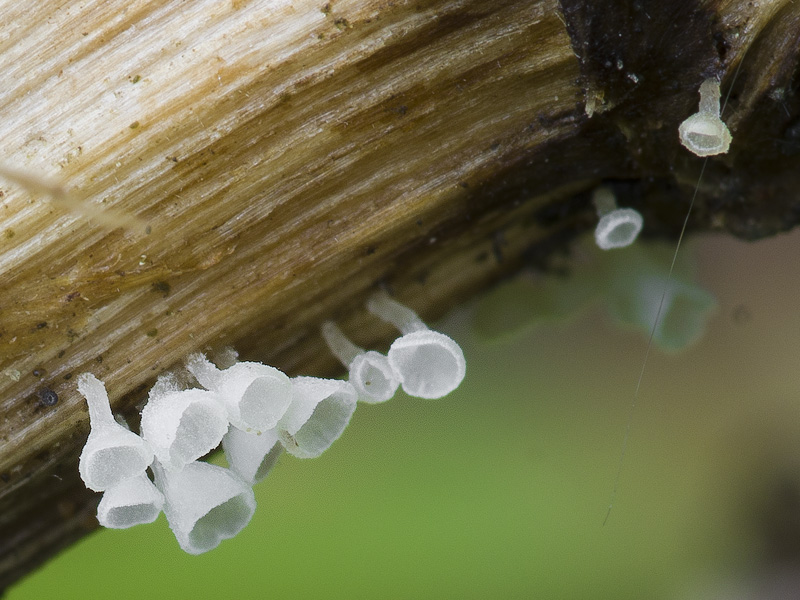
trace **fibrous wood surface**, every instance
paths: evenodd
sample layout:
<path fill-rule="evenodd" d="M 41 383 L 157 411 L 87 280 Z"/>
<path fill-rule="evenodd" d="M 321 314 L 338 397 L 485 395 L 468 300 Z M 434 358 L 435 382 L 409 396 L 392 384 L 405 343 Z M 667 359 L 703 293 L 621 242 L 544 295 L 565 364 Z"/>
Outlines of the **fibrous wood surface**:
<path fill-rule="evenodd" d="M 0 3 L 0 55 L 3 67 L 0 163 L 61 184 L 74 199 L 112 219 L 88 216 L 10 182 L 1 184 L 0 278 L 0 586 L 8 584 L 93 527 L 96 497 L 84 489 L 77 475 L 77 456 L 88 432 L 88 416 L 73 376 L 89 370 L 106 382 L 116 409 L 129 414 L 155 376 L 195 350 L 233 345 L 245 355 L 297 374 L 333 373 L 334 363 L 319 341 L 318 324 L 333 317 L 362 345 L 386 344 L 390 332 L 365 314 L 362 301 L 381 284 L 430 319 L 526 264 L 540 268 L 571 239 L 595 224 L 589 193 L 601 180 L 613 186 L 621 202 L 644 212 L 647 236 L 677 236 L 703 163 L 678 146 L 677 125 L 697 108 L 699 83 L 715 75 L 732 94 L 722 115 L 734 134 L 730 153 L 707 162 L 689 227 L 722 229 L 752 239 L 790 228 L 800 216 L 800 108 L 798 62 L 800 7 L 790 2 L 580 2 L 576 0 L 424 1 L 114 1 Z M 114 214 L 138 218 L 148 229 L 116 225 Z M 58 394 L 58 403 L 42 402 L 48 391 Z"/>

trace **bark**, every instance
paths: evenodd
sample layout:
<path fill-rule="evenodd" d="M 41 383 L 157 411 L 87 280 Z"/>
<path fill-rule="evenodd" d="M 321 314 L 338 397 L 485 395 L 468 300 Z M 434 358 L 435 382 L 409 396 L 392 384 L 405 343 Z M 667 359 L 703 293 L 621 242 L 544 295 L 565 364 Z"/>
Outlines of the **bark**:
<path fill-rule="evenodd" d="M 97 526 L 93 513 L 98 497 L 84 489 L 77 475 L 77 457 L 88 432 L 88 415 L 73 376 L 89 370 L 106 382 L 115 410 L 131 415 L 153 378 L 195 350 L 233 345 L 246 357 L 273 364 L 291 374 L 334 374 L 336 367 L 317 334 L 321 321 L 334 317 L 360 345 L 385 346 L 391 333 L 362 310 L 366 295 L 383 284 L 429 320 L 525 265 L 543 269 L 574 238 L 595 226 L 589 192 L 602 180 L 613 187 L 621 202 L 645 215 L 645 235 L 676 238 L 703 169 L 689 228 L 720 229 L 751 240 L 793 227 L 800 214 L 800 75 L 798 71 L 800 7 L 790 1 L 643 2 L 556 0 L 294 1 L 168 2 L 118 0 L 74 3 L 0 3 L 0 43 L 6 80 L 0 94 L 4 147 L 0 163 L 59 183 L 68 192 L 51 200 L 11 182 L 3 184 L 0 271 L 0 589 Z M 677 125 L 697 109 L 698 87 L 706 77 L 718 77 L 730 97 L 722 115 L 734 135 L 730 153 L 704 162 L 678 145 Z M 68 202 L 81 201 L 82 211 L 68 210 Z"/>

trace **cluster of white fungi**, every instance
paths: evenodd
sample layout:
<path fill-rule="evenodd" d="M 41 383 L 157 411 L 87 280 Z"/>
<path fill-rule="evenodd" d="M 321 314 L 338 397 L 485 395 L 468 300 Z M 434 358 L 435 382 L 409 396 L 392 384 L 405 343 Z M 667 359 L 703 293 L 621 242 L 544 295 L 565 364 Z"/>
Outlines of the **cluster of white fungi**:
<path fill-rule="evenodd" d="M 368 300 L 367 309 L 402 332 L 385 355 L 355 346 L 332 321 L 322 325 L 322 335 L 331 351 L 349 371 L 348 381 L 305 377 L 290 378 L 274 367 L 254 362 L 237 362 L 221 370 L 200 353 L 189 356 L 185 366 L 200 387 L 188 387 L 174 374 L 159 377 L 141 414 L 141 437 L 114 420 L 104 384 L 89 372 L 78 377 L 78 389 L 88 402 L 92 430 L 80 458 L 79 473 L 88 488 L 103 493 L 97 515 L 102 526 L 121 529 L 154 521 L 162 510 L 182 549 L 191 554 L 204 553 L 236 534 L 251 520 L 256 504 L 252 486 L 266 476 L 283 450 L 299 458 L 318 457 L 341 435 L 359 402 L 380 403 L 391 399 L 400 385 L 408 395 L 430 399 L 439 398 L 453 391 L 465 376 L 465 359 L 459 346 L 451 338 L 427 328 L 414 312 L 379 291 Z M 701 85 L 699 112 L 686 119 L 678 129 L 682 145 L 700 157 L 727 152 L 732 136 L 720 118 L 720 85 L 711 78 Z M 644 225 L 641 214 L 631 208 L 618 208 L 612 190 L 600 186 L 592 196 L 599 219 L 595 232 L 596 245 L 605 250 L 630 246 Z M 620 320 L 650 324 L 659 305 L 652 281 L 643 279 L 636 289 L 635 311 L 619 309 Z M 709 299 L 674 281 L 667 304 L 685 305 L 676 321 L 687 322 L 687 316 L 708 312 Z M 230 468 L 213 465 L 199 460 L 221 444 Z M 690 336 L 680 328 L 664 345 L 681 347 Z M 630 269 L 626 269 L 625 288 L 631 288 Z M 698 327 L 687 326 L 690 334 Z"/>
<path fill-rule="evenodd" d="M 644 257 L 631 254 L 615 262 L 605 283 L 609 310 L 617 321 L 651 332 L 652 340 L 660 347 L 669 351 L 679 350 L 698 338 L 703 329 L 707 315 L 715 305 L 712 295 L 692 283 L 672 276 L 672 269 L 664 270 L 651 263 Z M 697 156 L 704 157 L 727 153 L 732 139 L 729 129 L 721 119 L 720 98 L 720 83 L 715 79 L 706 79 L 699 88 L 700 99 L 698 112 L 685 119 L 679 126 L 679 137 L 683 146 Z M 599 220 L 595 230 L 595 240 L 598 247 L 607 250 L 631 246 L 638 236 L 643 226 L 643 216 L 632 208 L 618 208 L 615 196 L 610 188 L 601 185 L 593 193 L 593 200 Z"/>
<path fill-rule="evenodd" d="M 341 435 L 359 402 L 376 403 L 388 401 L 400 386 L 411 396 L 434 399 L 454 391 L 464 378 L 466 365 L 461 348 L 448 336 L 428 329 L 415 313 L 380 291 L 368 300 L 367 310 L 402 331 L 386 355 L 361 349 L 348 340 L 337 326 L 329 322 L 323 325 L 323 336 L 330 349 L 349 370 L 349 381 L 303 377 L 290 378 L 276 368 L 256 362 L 237 362 L 221 370 L 200 353 L 189 356 L 185 366 L 200 387 L 187 387 L 175 373 L 161 376 L 151 390 L 141 415 L 141 437 L 114 419 L 104 384 L 89 372 L 78 376 L 78 389 L 88 402 L 91 431 L 79 461 L 79 473 L 88 488 L 103 493 L 97 516 L 101 525 L 111 528 L 125 528 L 154 521 L 162 510 L 183 551 L 197 555 L 215 548 L 222 540 L 233 537 L 248 524 L 256 508 L 253 485 L 265 477 L 283 451 L 300 458 L 318 457 Z M 218 466 L 199 460 L 221 443 L 229 468 Z"/>
<path fill-rule="evenodd" d="M 720 83 L 715 79 L 707 79 L 701 85 L 699 91 L 700 99 L 698 112 L 685 119 L 679 127 L 679 137 L 683 146 L 696 155 L 703 157 L 726 153 L 732 140 L 729 129 L 721 119 L 720 110 Z M 596 189 L 593 198 L 599 220 L 595 230 L 595 239 L 598 247 L 604 250 L 629 247 L 637 238 L 643 226 L 643 216 L 637 211 L 630 208 L 618 208 L 612 191 L 604 186 Z"/>

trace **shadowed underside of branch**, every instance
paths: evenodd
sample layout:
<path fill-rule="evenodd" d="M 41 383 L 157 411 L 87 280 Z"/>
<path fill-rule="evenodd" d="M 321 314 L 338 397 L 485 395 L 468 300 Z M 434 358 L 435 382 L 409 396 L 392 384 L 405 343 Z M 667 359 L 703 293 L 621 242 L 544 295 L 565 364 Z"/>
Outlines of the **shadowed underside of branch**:
<path fill-rule="evenodd" d="M 722 115 L 734 134 L 730 154 L 709 159 L 689 226 L 756 238 L 793 227 L 800 214 L 800 109 L 798 59 L 800 8 L 788 0 L 650 3 L 508 0 L 344 1 L 112 2 L 0 4 L 0 49 L 6 77 L 0 95 L 3 165 L 57 182 L 85 206 L 141 219 L 149 233 L 80 214 L 8 181 L 1 186 L 0 262 L 0 586 L 7 585 L 95 526 L 96 499 L 77 478 L 77 456 L 88 432 L 88 416 L 73 377 L 88 370 L 106 382 L 116 410 L 130 413 L 154 378 L 193 351 L 229 345 L 293 374 L 334 374 L 333 358 L 323 349 L 317 327 L 332 317 L 361 345 L 382 346 L 391 333 L 363 311 L 365 296 L 382 285 L 430 319 L 525 265 L 545 269 L 552 255 L 595 224 L 589 191 L 603 180 L 614 188 L 622 204 L 637 208 L 645 215 L 645 236 L 676 236 L 704 162 L 679 147 L 677 125 L 697 108 L 699 84 L 717 76 L 730 97 Z M 55 406 L 44 406 L 38 396 L 46 388 L 60 397 Z"/>

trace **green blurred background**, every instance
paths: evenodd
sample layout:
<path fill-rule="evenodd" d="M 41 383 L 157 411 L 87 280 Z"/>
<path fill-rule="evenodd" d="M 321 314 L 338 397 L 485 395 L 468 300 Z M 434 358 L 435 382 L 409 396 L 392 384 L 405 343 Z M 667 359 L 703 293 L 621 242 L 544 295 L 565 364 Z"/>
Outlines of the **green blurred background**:
<path fill-rule="evenodd" d="M 800 237 L 795 233 L 752 245 L 714 236 L 693 241 L 684 251 L 697 257 L 700 279 L 720 303 L 703 339 L 678 355 L 652 351 L 640 392 L 613 512 L 603 527 L 629 411 L 647 343 L 641 333 L 621 330 L 595 305 L 565 323 L 536 326 L 503 343 L 488 344 L 476 336 L 471 307 L 461 309 L 442 326 L 463 345 L 469 366 L 463 387 L 443 400 L 427 401 L 398 396 L 385 405 L 359 407 L 343 437 L 320 459 L 304 461 L 284 456 L 268 478 L 255 489 L 259 506 L 251 524 L 237 537 L 204 556 L 181 553 L 164 520 L 125 531 L 104 530 L 89 536 L 8 591 L 9 600 L 56 598 L 238 598 L 538 598 L 545 599 L 800 598 L 800 583 L 791 588 L 800 560 L 800 313 L 798 309 Z"/>

